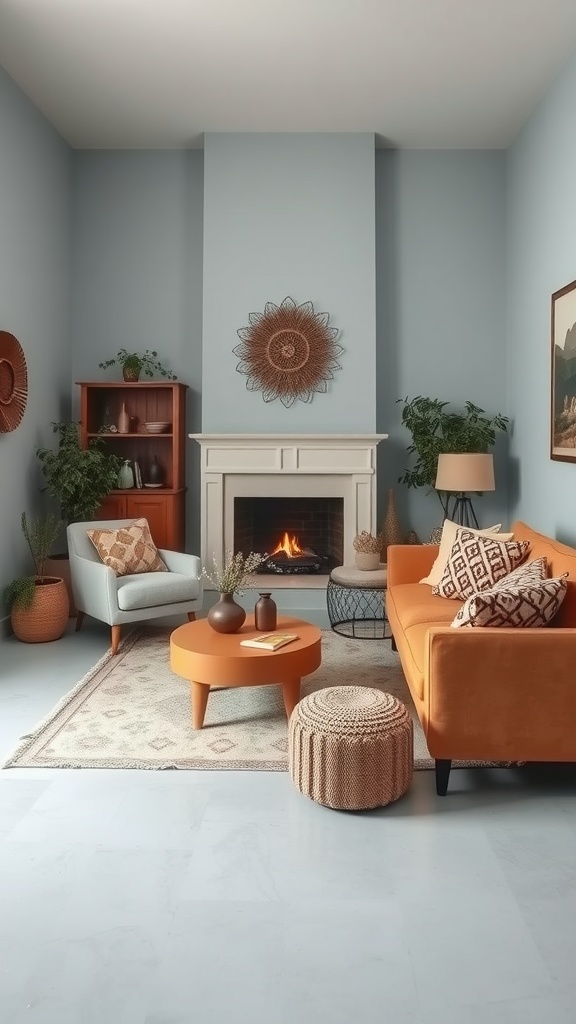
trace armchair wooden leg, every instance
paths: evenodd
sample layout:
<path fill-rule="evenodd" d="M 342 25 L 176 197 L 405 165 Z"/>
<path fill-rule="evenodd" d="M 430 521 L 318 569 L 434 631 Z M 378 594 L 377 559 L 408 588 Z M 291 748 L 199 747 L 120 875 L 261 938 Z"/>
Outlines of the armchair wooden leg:
<path fill-rule="evenodd" d="M 111 640 L 112 654 L 115 655 L 117 654 L 121 636 L 121 625 L 111 625 Z"/>
<path fill-rule="evenodd" d="M 85 616 L 85 612 L 81 611 L 77 611 L 75 631 L 79 631 L 82 627 Z"/>
<path fill-rule="evenodd" d="M 452 759 L 435 759 L 436 790 L 438 795 L 446 796 L 447 792 L 449 779 L 452 763 Z"/>
<path fill-rule="evenodd" d="M 391 637 L 391 649 L 393 652 L 397 652 L 397 647 L 394 636 L 392 634 Z"/>
<path fill-rule="evenodd" d="M 196 620 L 196 616 L 195 612 L 189 612 L 187 613 L 188 621 L 190 621 L 191 622 Z"/>

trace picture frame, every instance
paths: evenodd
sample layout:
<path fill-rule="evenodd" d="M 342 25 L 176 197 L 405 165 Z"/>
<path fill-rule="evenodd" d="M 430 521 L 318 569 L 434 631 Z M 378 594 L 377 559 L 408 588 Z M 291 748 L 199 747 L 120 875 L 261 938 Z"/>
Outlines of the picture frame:
<path fill-rule="evenodd" d="M 576 280 L 553 293 L 551 299 L 551 412 L 550 435 L 550 458 L 557 461 L 576 462 Z"/>

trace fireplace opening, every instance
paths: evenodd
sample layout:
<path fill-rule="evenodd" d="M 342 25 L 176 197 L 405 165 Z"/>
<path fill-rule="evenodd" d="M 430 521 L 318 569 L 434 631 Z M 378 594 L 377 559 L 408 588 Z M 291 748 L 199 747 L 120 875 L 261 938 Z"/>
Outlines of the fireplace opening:
<path fill-rule="evenodd" d="M 247 554 L 251 551 L 266 552 L 269 556 L 260 569 L 260 573 L 274 573 L 282 575 L 328 573 L 343 561 L 343 525 L 344 503 L 342 498 L 311 497 L 297 498 L 242 497 L 234 499 L 234 551 Z"/>

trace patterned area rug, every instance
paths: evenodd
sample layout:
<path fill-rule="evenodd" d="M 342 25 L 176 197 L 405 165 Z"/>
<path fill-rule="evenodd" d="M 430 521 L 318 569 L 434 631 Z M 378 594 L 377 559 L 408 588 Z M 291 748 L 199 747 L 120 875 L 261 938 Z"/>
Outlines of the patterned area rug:
<path fill-rule="evenodd" d="M 199 731 L 192 730 L 189 685 L 169 668 L 169 630 L 142 628 L 126 637 L 116 658 L 108 652 L 92 670 L 22 742 L 3 767 L 182 769 L 243 769 L 283 771 L 287 769 L 287 723 L 279 686 L 263 686 L 214 690 L 210 694 L 204 727 Z M 366 685 L 393 693 L 407 705 L 413 717 L 415 769 L 434 768 L 397 656 L 390 650 L 390 641 L 347 639 L 328 630 L 322 632 L 322 666 L 303 681 L 303 695 L 330 685 Z"/>

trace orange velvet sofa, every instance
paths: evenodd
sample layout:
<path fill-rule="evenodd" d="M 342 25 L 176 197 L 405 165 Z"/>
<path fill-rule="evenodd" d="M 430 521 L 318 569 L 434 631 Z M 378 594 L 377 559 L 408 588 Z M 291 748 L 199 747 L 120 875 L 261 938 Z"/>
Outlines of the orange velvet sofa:
<path fill-rule="evenodd" d="M 479 627 L 454 629 L 449 626 L 462 603 L 433 595 L 431 586 L 417 582 L 428 574 L 439 550 L 435 545 L 396 545 L 388 548 L 386 611 L 393 639 L 426 739 L 430 754 L 435 760 L 437 793 L 446 796 L 452 760 L 576 762 L 576 549 L 563 545 L 518 521 L 512 525 L 515 540 L 529 540 L 531 544 L 528 560 L 546 556 L 551 577 L 569 573 L 567 594 L 558 613 L 549 626 L 542 628 L 499 628 Z"/>

